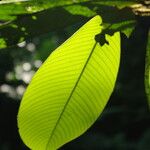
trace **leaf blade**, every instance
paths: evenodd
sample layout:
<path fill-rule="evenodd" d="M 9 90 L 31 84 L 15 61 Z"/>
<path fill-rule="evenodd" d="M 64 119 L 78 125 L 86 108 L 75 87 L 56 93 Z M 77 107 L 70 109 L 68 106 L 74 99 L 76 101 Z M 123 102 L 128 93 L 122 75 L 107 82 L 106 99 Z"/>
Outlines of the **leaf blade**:
<path fill-rule="evenodd" d="M 95 121 L 103 109 L 113 89 L 119 65 L 120 51 L 120 42 L 119 33 L 117 33 L 112 37 L 107 35 L 106 38 L 109 42 L 111 46 L 105 44 L 102 48 L 95 40 L 95 35 L 99 33 L 102 27 L 100 28 L 101 19 L 97 16 L 96 16 L 81 28 L 59 48 L 53 52 L 36 74 L 33 79 L 24 96 L 19 110 L 18 119 L 19 130 L 22 138 L 29 147 L 33 149 L 41 149 L 53 150 L 58 148 L 64 144 L 77 137 L 87 130 Z M 113 44 L 115 39 L 117 40 L 117 44 Z M 94 66 L 100 67 L 93 70 Z M 104 93 L 99 93 L 99 88 Z M 114 69 L 111 68 L 112 65 L 115 65 Z M 117 53 L 117 57 L 113 58 Z M 108 54 L 109 58 L 105 58 Z M 106 82 L 109 86 L 105 86 Z M 91 73 L 92 70 L 95 74 Z"/>

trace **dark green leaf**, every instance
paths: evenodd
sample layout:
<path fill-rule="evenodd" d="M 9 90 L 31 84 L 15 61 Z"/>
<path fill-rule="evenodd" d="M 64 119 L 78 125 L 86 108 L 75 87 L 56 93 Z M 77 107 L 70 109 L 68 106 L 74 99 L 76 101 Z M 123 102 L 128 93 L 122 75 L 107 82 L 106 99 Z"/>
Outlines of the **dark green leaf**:
<path fill-rule="evenodd" d="M 29 15 L 19 16 L 17 20 L 8 25 L 0 30 L 0 35 L 3 40 L 6 44 L 5 47 L 9 46 L 14 45 L 30 37 L 30 38 L 35 36 L 49 32 L 53 32 L 53 31 L 65 28 L 67 26 L 80 22 L 81 20 L 84 21 L 88 18 L 80 15 L 73 15 L 64 9 L 58 7 L 58 8 L 46 10 L 35 14 L 33 15 Z M 5 48 L 3 47 L 5 46 L 0 44 L 0 48 Z"/>
<path fill-rule="evenodd" d="M 94 1 L 81 0 L 75 2 L 70 0 L 64 1 L 60 1 L 50 2 L 46 0 L 44 3 L 40 0 L 36 1 L 32 0 L 33 1 L 24 1 L 19 3 L 12 3 L 4 2 L 0 2 L 0 13 L 4 20 L 9 20 L 9 16 L 14 21 L 10 21 L 6 22 L 0 24 L 0 38 L 3 39 L 3 43 L 7 43 L 5 45 L 0 44 L 0 49 L 9 46 L 14 45 L 23 40 L 27 39 L 28 37 L 32 37 L 49 32 L 60 29 L 62 29 L 67 26 L 75 24 L 79 22 L 84 21 L 88 18 L 98 14 L 102 16 L 104 29 L 114 32 L 118 31 L 122 31 L 124 33 L 129 37 L 134 27 L 136 22 L 135 17 L 130 8 L 119 9 L 126 6 L 136 1 L 133 0 L 129 1 L 116 0 L 118 1 L 109 0 L 105 1 L 104 0 L 98 1 L 94 0 Z M 32 7 L 38 8 L 30 11 L 25 8 L 29 6 L 29 2 Z M 109 6 L 113 4 L 118 7 Z M 37 11 L 41 11 L 42 12 L 34 13 Z M 41 9 L 38 9 L 39 5 Z M 21 13 L 22 15 L 17 15 Z M 23 15 L 25 13 L 27 15 Z"/>

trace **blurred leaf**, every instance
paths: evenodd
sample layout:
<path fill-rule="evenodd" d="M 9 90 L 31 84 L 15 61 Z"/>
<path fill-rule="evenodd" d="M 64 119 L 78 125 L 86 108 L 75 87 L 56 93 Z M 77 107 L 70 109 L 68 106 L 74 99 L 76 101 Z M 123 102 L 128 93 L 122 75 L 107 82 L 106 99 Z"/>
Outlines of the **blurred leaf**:
<path fill-rule="evenodd" d="M 150 107 L 150 29 L 149 31 L 148 39 L 147 48 L 146 58 L 145 73 L 145 87 L 148 100 L 149 105 Z"/>
<path fill-rule="evenodd" d="M 122 22 L 121 22 L 114 24 L 112 24 L 109 28 L 109 30 L 117 31 L 121 31 L 123 33 L 128 37 L 130 36 L 134 29 L 136 24 L 136 21 L 134 20 L 127 21 L 129 20 Z"/>
<path fill-rule="evenodd" d="M 128 1 L 119 0 L 115 1 L 111 0 L 103 1 L 105 0 L 97 1 L 80 0 L 76 1 L 66 0 L 51 2 L 47 0 L 43 2 L 44 1 L 38 0 L 33 0 L 31 1 L 25 1 L 17 2 L 13 3 L 13 1 L 9 1 L 5 2 L 5 1 L 0 2 L 0 15 L 2 20 L 11 20 L 11 22 L 4 23 L 0 24 L 0 36 L 6 44 L 5 43 L 5 47 L 9 46 L 15 45 L 20 42 L 30 37 L 31 38 L 35 36 L 56 30 L 65 28 L 67 26 L 75 24 L 79 22 L 84 21 L 88 18 L 92 17 L 97 14 L 101 15 L 103 20 L 104 25 L 104 29 L 111 30 L 112 32 L 121 31 L 129 37 L 133 30 L 135 26 L 136 22 L 135 17 L 133 13 L 130 8 L 119 9 L 128 4 L 135 2 L 134 0 Z M 36 7 L 30 11 L 25 8 L 29 7 Z M 0 49 L 4 47 L 0 45 Z M 114 6 L 108 6 L 112 4 Z M 34 13 L 38 11 L 42 12 Z"/>
<path fill-rule="evenodd" d="M 115 6 L 121 9 L 125 7 L 127 7 L 137 3 L 139 1 L 137 0 L 94 0 L 90 2 L 92 3 L 91 4 L 97 5 L 101 4 L 100 5 Z"/>
<path fill-rule="evenodd" d="M 96 15 L 96 12 L 93 10 L 92 10 L 85 6 L 81 5 L 69 5 L 71 6 L 67 6 L 63 7 L 63 8 L 73 15 L 80 15 L 84 16 L 89 17 Z"/>
<path fill-rule="evenodd" d="M 106 35 L 106 39 L 109 43 L 102 46 L 95 40 L 95 35 L 99 34 L 102 29 L 100 16 L 96 16 L 81 28 L 63 44 L 59 48 L 54 51 L 37 72 L 33 78 L 24 96 L 19 110 L 18 119 L 19 132 L 24 142 L 32 149 L 37 149 L 41 150 L 45 149 L 54 150 L 60 147 L 64 144 L 84 133 L 95 121 L 103 110 L 113 90 L 118 70 L 120 58 L 120 37 L 119 33 L 116 33 L 112 36 Z"/>
<path fill-rule="evenodd" d="M 83 21 L 87 20 L 87 17 L 82 16 L 78 15 L 73 15 L 64 9 L 59 7 L 59 8 L 52 9 L 46 10 L 42 12 L 37 13 L 33 15 L 26 15 L 18 17 L 18 19 L 0 30 L 0 36 L 6 44 L 5 47 L 10 46 L 14 45 L 20 42 L 21 42 L 27 38 L 31 38 L 35 36 L 49 32 L 52 32 L 61 29 L 63 29 L 68 26 L 79 22 L 82 20 Z M 0 47 L 1 48 L 3 48 L 4 46 L 1 47 L 1 44 Z"/>
<path fill-rule="evenodd" d="M 6 44 L 3 38 L 0 38 L 0 48 L 5 48 L 6 46 Z"/>
<path fill-rule="evenodd" d="M 46 9 L 51 8 L 67 5 L 74 4 L 74 3 L 78 3 L 88 1 L 86 0 L 79 0 L 75 1 L 71 0 L 57 0 L 53 1 L 49 0 L 43 0 L 45 1 L 41 0 L 2 0 L 4 1 L 0 1 L 0 20 L 2 15 L 16 15 L 25 14 L 29 14 L 41 11 Z"/>
<path fill-rule="evenodd" d="M 53 1 L 49 0 L 15 0 L 4 0 L 0 1 L 0 20 L 2 15 L 11 15 L 9 16 L 16 15 L 24 14 L 31 13 L 29 14 L 41 11 L 47 9 L 62 6 L 66 5 L 70 5 L 78 3 L 89 2 L 92 4 L 100 4 L 112 6 L 116 6 L 120 8 L 128 6 L 136 3 L 136 0 L 92 0 L 94 1 L 86 0 L 57 0 Z"/>
<path fill-rule="evenodd" d="M 124 5 L 124 7 L 126 3 L 130 4 L 133 3 L 134 0 L 132 2 L 130 1 L 124 1 L 124 3 L 122 0 L 118 1 L 113 1 L 111 0 L 103 1 L 103 0 L 101 1 L 96 3 L 96 1 L 82 3 L 81 5 L 75 5 L 64 7 L 64 8 L 72 14 L 76 14 L 85 16 L 90 17 L 96 14 L 98 14 L 102 16 L 104 29 L 111 30 L 114 32 L 116 31 L 120 31 L 124 33 L 125 35 L 129 37 L 133 30 L 136 24 L 136 21 L 135 16 L 130 8 L 118 9 L 118 7 L 112 7 L 111 5 L 111 1 L 114 5 L 115 6 L 120 6 L 122 8 L 120 5 L 120 2 L 122 5 L 122 1 Z M 118 2 L 118 5 L 116 5 L 117 3 Z"/>

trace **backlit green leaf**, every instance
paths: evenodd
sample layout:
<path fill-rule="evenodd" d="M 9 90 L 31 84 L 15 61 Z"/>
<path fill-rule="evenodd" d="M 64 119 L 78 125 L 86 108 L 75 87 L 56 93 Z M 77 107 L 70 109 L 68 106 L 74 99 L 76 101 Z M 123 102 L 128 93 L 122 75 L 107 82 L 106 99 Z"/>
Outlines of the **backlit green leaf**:
<path fill-rule="evenodd" d="M 102 29 L 100 16 L 96 16 L 82 27 L 71 37 L 51 54 L 34 76 L 23 97 L 19 111 L 18 120 L 19 132 L 25 144 L 33 150 L 56 150 L 64 144 L 70 141 L 84 133 L 96 120 L 103 110 L 113 90 L 115 83 L 119 65 L 120 57 L 120 35 L 117 31 L 113 36 L 106 35 L 107 45 L 106 43 L 102 46 L 95 40 L 95 36 L 100 33 Z"/>

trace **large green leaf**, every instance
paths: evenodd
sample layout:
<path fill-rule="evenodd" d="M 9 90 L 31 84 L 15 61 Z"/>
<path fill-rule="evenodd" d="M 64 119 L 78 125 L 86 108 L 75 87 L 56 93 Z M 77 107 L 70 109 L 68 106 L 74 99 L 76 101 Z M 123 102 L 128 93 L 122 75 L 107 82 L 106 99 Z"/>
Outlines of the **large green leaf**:
<path fill-rule="evenodd" d="M 96 16 L 82 27 L 71 37 L 63 44 L 54 51 L 37 72 L 33 78 L 23 97 L 19 111 L 18 118 L 18 123 L 20 135 L 27 146 L 34 150 L 55 150 L 64 144 L 84 133 L 96 120 L 104 108 L 113 90 L 118 70 L 120 58 L 120 36 L 118 32 L 112 36 L 106 35 L 106 39 L 109 43 L 102 46 L 95 40 L 95 36 L 100 33 L 102 29 L 100 16 Z"/>

